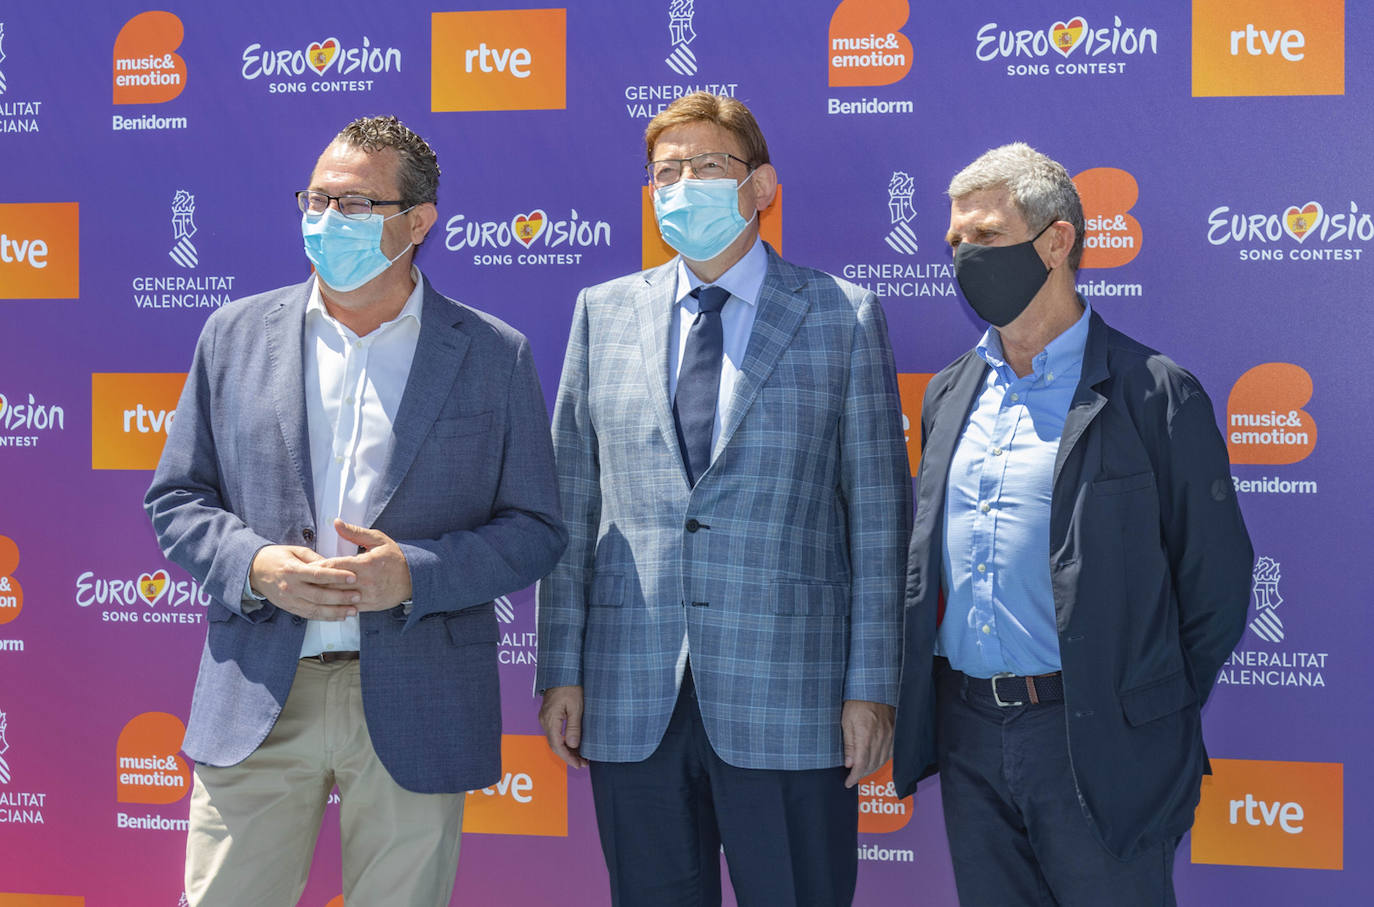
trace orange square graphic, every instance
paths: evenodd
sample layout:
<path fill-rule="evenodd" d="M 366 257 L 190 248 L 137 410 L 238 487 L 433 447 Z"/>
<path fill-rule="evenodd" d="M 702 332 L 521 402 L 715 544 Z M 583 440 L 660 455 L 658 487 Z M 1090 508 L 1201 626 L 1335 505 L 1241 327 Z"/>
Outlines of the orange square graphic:
<path fill-rule="evenodd" d="M 155 469 L 158 463 L 186 377 L 186 373 L 92 373 L 92 469 Z"/>
<path fill-rule="evenodd" d="M 79 204 L 73 203 L 16 203 L 0 204 L 0 299 L 73 299 L 79 296 Z"/>
<path fill-rule="evenodd" d="M 485 789 L 468 792 L 463 817 L 463 832 L 544 836 L 566 836 L 568 806 L 567 783 L 567 765 L 550 751 L 543 735 L 502 735 L 502 776 L 496 783 Z"/>
<path fill-rule="evenodd" d="M 647 269 L 665 263 L 678 254 L 662 240 L 653 207 L 652 187 L 646 185 L 641 187 L 642 269 Z M 782 187 L 779 183 L 772 205 L 759 214 L 760 237 L 782 255 Z"/>
<path fill-rule="evenodd" d="M 84 907 L 85 901 L 84 896 L 74 896 L 39 894 L 7 893 L 0 893 L 0 907 Z"/>
<path fill-rule="evenodd" d="M 1192 95 L 1198 97 L 1290 95 L 1344 95 L 1345 53 L 1344 0 L 1248 0 L 1244 4 L 1228 0 L 1194 0 L 1192 22 Z"/>
<path fill-rule="evenodd" d="M 924 394 L 929 383 L 933 377 L 933 373 L 899 373 L 897 379 L 903 417 L 903 427 L 909 460 L 910 472 L 913 477 L 917 474 L 922 451 L 921 436 L 921 420 Z"/>
<path fill-rule="evenodd" d="M 431 13 L 431 107 L 434 112 L 566 109 L 566 9 L 530 9 Z"/>
<path fill-rule="evenodd" d="M 1213 775 L 1204 776 L 1192 834 L 1192 859 L 1193 863 L 1339 870 L 1343 868 L 1343 764 L 1211 759 Z"/>

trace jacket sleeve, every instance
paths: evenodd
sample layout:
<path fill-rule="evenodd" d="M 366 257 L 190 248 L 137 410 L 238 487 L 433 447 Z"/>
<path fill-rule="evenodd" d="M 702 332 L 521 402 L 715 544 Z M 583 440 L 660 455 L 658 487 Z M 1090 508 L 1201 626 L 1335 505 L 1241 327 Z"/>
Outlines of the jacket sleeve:
<path fill-rule="evenodd" d="M 849 653 L 844 698 L 896 705 L 902 638 L 903 603 L 907 544 L 912 530 L 912 492 L 894 360 L 882 307 L 870 292 L 858 307 L 840 429 L 840 488 L 847 513 L 848 544 L 852 576 Z"/>
<path fill-rule="evenodd" d="M 547 411 L 528 342 L 521 336 L 507 392 L 507 416 L 501 473 L 494 497 L 491 520 L 478 527 L 447 532 L 431 540 L 397 540 L 410 567 L 413 595 L 406 630 L 430 613 L 486 602 L 535 582 L 553 566 L 567 541 L 561 518 L 552 449 L 549 436 Z"/>
<path fill-rule="evenodd" d="M 1180 614 L 1180 639 L 1193 676 L 1201 706 L 1207 699 L 1219 670 L 1244 632 L 1251 587 L 1253 552 L 1233 487 L 1227 450 L 1216 424 L 1210 400 L 1195 382 L 1190 381 L 1168 419 L 1168 450 L 1162 460 L 1165 481 L 1161 496 L 1162 529 Z"/>
<path fill-rule="evenodd" d="M 539 586 L 537 598 L 538 663 L 535 684 L 536 691 L 582 683 L 582 654 L 588 591 L 593 569 L 596 543 L 601 513 L 601 494 L 597 439 L 589 408 L 589 331 L 586 289 L 578 296 L 553 418 L 553 438 L 563 510 L 568 532 L 568 545 L 561 560 Z"/>
<path fill-rule="evenodd" d="M 214 426 L 212 420 L 215 343 L 219 318 L 210 318 L 200 336 L 163 453 L 144 502 L 164 556 L 196 578 L 217 601 L 244 618 L 255 621 L 265 620 L 273 610 L 253 601 L 245 612 L 243 600 L 251 562 L 259 549 L 274 543 L 250 529 L 226 504 L 219 473 Z"/>

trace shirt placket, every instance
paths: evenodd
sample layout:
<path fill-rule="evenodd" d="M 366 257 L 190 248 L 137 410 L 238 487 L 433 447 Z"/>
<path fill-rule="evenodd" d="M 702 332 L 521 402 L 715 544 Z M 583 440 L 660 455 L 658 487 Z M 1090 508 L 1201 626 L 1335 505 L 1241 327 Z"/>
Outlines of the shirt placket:
<path fill-rule="evenodd" d="M 329 516 L 343 516 L 348 489 L 353 480 L 355 454 L 358 446 L 362 423 L 363 393 L 370 345 L 369 341 L 345 334 L 343 374 L 339 390 L 340 402 L 331 442 L 332 459 L 326 496 Z M 336 622 L 324 622 L 321 626 L 321 636 L 327 650 L 341 648 L 343 624 Z M 342 553 L 343 544 L 339 544 L 339 550 L 330 555 Z"/>
<path fill-rule="evenodd" d="M 972 537 L 974 556 L 972 591 L 977 637 L 987 662 L 1000 663 L 1003 659 L 995 610 L 1000 562 L 997 545 L 998 519 L 1018 424 L 1025 407 L 1021 405 L 1032 378 L 1014 380 L 1003 389 L 979 479 L 979 498 L 975 507 Z"/>

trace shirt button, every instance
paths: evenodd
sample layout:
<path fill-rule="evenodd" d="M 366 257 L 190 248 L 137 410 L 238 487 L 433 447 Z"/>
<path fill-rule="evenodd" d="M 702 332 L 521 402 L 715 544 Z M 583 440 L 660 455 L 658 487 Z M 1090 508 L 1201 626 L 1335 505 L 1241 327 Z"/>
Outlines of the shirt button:
<path fill-rule="evenodd" d="M 986 565 L 982 563 L 979 563 L 976 568 L 977 572 L 981 574 L 986 573 Z"/>
<path fill-rule="evenodd" d="M 343 463 L 344 459 L 342 456 L 335 456 L 334 460 L 336 464 Z"/>
<path fill-rule="evenodd" d="M 979 508 L 982 513 L 988 513 L 991 508 L 989 502 L 984 502 L 980 504 Z"/>
<path fill-rule="evenodd" d="M 1050 372 L 1046 376 L 1046 382 L 1052 382 L 1055 378 L 1054 373 Z"/>
<path fill-rule="evenodd" d="M 345 402 L 350 405 L 355 404 L 355 397 L 352 395 L 350 395 L 345 398 Z"/>
<path fill-rule="evenodd" d="M 994 447 L 991 452 L 995 456 L 1001 456 L 1004 452 L 1004 448 L 1000 447 Z"/>
<path fill-rule="evenodd" d="M 363 346 L 363 342 L 360 340 L 355 340 L 353 344 L 354 348 L 360 348 Z"/>
<path fill-rule="evenodd" d="M 1010 396 L 1011 402 L 1015 402 L 1019 401 L 1020 397 L 1019 393 L 1012 393 Z"/>
<path fill-rule="evenodd" d="M 985 624 L 981 627 L 981 631 L 985 634 L 990 634 L 991 632 L 990 625 Z"/>

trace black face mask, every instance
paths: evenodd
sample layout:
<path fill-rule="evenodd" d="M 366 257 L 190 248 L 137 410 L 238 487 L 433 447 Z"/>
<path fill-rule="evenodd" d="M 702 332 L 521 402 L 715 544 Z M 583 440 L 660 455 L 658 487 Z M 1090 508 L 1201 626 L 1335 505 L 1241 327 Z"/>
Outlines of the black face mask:
<path fill-rule="evenodd" d="M 965 298 L 980 317 L 999 328 L 1010 323 L 1022 313 L 1048 278 L 1049 272 L 1032 244 L 1052 225 L 1053 221 L 1030 240 L 1010 246 L 986 246 L 962 241 L 955 250 L 954 265 L 956 279 Z"/>

